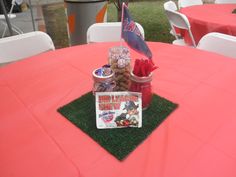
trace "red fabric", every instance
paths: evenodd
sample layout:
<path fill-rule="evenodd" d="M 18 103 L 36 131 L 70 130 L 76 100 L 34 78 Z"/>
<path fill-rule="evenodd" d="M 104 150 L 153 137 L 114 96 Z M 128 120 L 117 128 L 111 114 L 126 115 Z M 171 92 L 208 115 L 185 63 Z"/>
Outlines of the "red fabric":
<path fill-rule="evenodd" d="M 7 177 L 96 177 L 158 177 L 207 177 L 211 176 L 218 177 L 236 177 L 236 143 L 235 139 L 236 129 L 236 108 L 236 60 L 219 55 L 191 48 L 159 43 L 147 43 L 153 53 L 154 63 L 158 65 L 159 69 L 155 71 L 152 83 L 154 92 L 170 100 L 179 104 L 178 108 L 140 145 L 121 163 L 88 136 L 57 112 L 58 108 L 81 96 L 92 89 L 92 71 L 108 62 L 108 48 L 118 44 L 110 43 L 77 46 L 49 52 L 14 63 L 0 69 L 0 176 Z M 141 56 L 132 51 L 132 60 Z"/>
<path fill-rule="evenodd" d="M 181 8 L 180 12 L 184 14 L 188 17 L 191 26 L 191 30 L 195 40 L 197 44 L 201 38 L 206 34 L 210 32 L 218 32 L 236 36 L 236 14 L 231 13 L 236 8 L 236 4 L 204 4 L 206 5 L 192 6 L 184 8 Z M 181 33 L 184 37 L 185 41 L 190 44 L 191 44 L 191 39 L 188 33 L 184 32 L 185 33 Z"/>

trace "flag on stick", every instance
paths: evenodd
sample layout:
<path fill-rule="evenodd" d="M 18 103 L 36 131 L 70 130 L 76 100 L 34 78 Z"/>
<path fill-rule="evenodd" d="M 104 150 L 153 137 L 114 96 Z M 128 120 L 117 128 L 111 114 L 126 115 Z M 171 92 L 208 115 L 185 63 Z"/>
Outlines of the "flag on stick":
<path fill-rule="evenodd" d="M 132 19 L 129 13 L 128 8 L 125 4 L 124 2 L 122 5 L 122 28 L 121 37 L 125 40 L 129 47 L 142 54 L 143 54 L 150 59 L 152 58 L 152 54 L 145 41 L 140 31 L 136 25 L 136 24 Z"/>

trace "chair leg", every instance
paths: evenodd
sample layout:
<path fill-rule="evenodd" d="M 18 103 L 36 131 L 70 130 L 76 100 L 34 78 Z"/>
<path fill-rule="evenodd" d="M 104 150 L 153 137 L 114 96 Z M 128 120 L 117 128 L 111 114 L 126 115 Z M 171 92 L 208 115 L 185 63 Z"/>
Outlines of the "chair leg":
<path fill-rule="evenodd" d="M 12 27 L 13 31 L 14 31 L 19 34 L 23 34 L 23 31 L 18 27 L 12 24 Z"/>
<path fill-rule="evenodd" d="M 12 25 L 12 29 L 15 33 L 19 34 L 23 34 L 23 31 L 18 27 L 12 24 L 10 25 Z M 7 30 L 7 24 L 5 22 L 1 22 L 3 23 L 5 27 L 4 26 L 4 30 L 2 34 L 2 39 L 5 35 Z"/>
<path fill-rule="evenodd" d="M 4 23 L 3 22 L 4 28 L 4 30 L 1 37 L 3 38 L 5 35 L 7 28 L 6 24 Z"/>

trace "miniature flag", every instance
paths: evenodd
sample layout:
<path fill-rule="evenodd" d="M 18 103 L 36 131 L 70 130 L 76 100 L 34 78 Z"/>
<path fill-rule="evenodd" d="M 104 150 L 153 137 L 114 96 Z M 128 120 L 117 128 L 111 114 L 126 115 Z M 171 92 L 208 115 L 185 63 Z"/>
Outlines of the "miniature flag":
<path fill-rule="evenodd" d="M 123 2 L 122 15 L 122 29 L 121 36 L 131 48 L 140 53 L 143 54 L 150 59 L 152 58 L 152 54 L 145 41 L 140 31 L 133 20 L 129 14 L 128 7 Z"/>

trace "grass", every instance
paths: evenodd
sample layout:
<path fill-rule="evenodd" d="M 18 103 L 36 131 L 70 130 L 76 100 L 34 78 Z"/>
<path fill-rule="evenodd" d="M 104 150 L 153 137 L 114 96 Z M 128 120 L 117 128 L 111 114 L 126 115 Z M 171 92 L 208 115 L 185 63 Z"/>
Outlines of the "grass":
<path fill-rule="evenodd" d="M 164 0 L 160 0 L 158 1 L 152 1 L 130 2 L 129 5 L 129 11 L 134 21 L 138 22 L 139 23 L 143 26 L 145 33 L 145 39 L 148 41 L 158 41 L 170 43 L 174 38 L 169 34 L 170 28 L 163 8 Z M 116 21 L 117 19 L 117 15 L 115 6 L 113 4 L 109 4 L 108 9 L 108 21 Z"/>
<path fill-rule="evenodd" d="M 150 41 L 156 41 L 170 43 L 174 38 L 169 33 L 170 28 L 166 16 L 164 12 L 163 5 L 166 0 L 158 0 L 154 1 L 149 1 L 129 2 L 129 10 L 133 20 L 139 23 L 143 26 L 145 33 L 145 40 Z M 58 48 L 68 47 L 67 29 L 66 24 L 66 19 L 64 9 L 64 5 L 60 3 L 61 4 L 55 4 L 47 5 L 43 7 L 43 12 L 46 25 L 47 32 L 52 38 L 57 49 Z M 117 13 L 115 5 L 113 3 L 109 3 L 108 8 L 108 22 L 117 21 Z"/>

